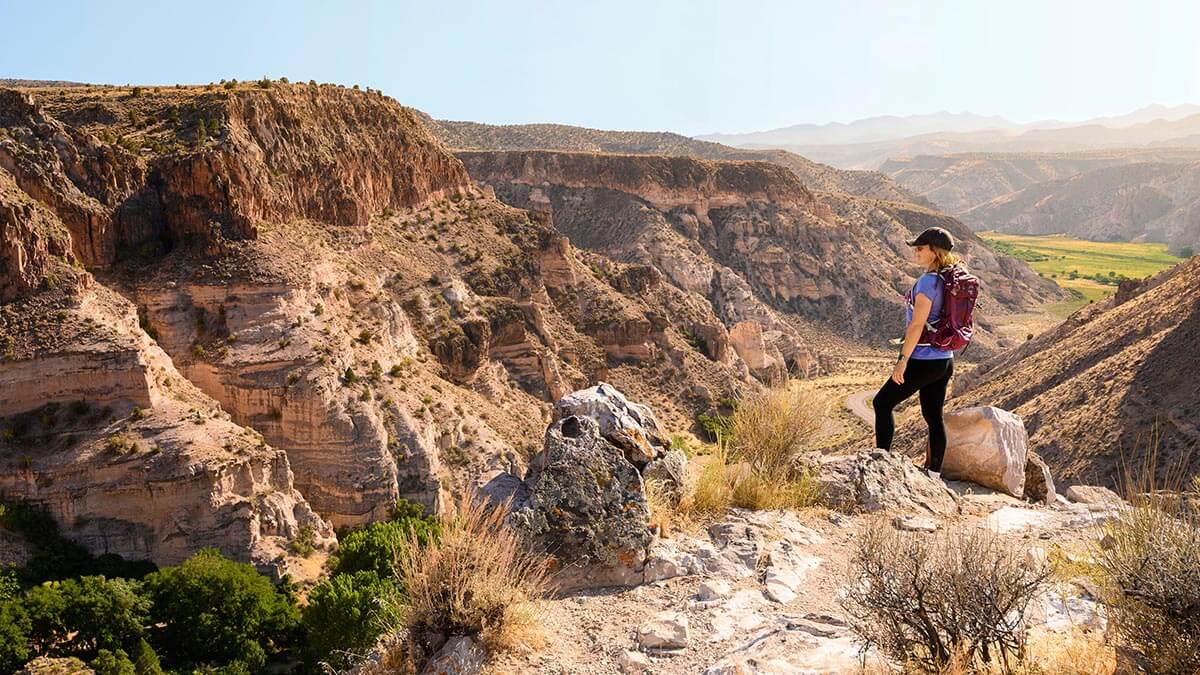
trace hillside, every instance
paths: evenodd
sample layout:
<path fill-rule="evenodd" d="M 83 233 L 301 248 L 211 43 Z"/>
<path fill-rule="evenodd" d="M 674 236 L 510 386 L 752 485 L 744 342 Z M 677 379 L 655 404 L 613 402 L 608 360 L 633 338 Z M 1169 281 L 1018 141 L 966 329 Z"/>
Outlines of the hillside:
<path fill-rule="evenodd" d="M 1174 252 L 1188 247 L 1195 251 L 1200 245 L 1200 160 L 1187 163 L 1165 162 L 1146 162 L 1103 167 L 1068 177 L 1035 184 L 981 204 L 964 212 L 961 219 L 979 229 L 991 229 L 1018 234 L 1039 234 L 1063 232 L 1084 238 L 1102 241 L 1146 241 L 1165 242 Z"/>
<path fill-rule="evenodd" d="M 995 405 L 1017 412 L 1025 421 L 1031 444 L 1051 466 L 1057 479 L 1067 482 L 1094 482 L 1117 485 L 1122 457 L 1133 467 L 1142 467 L 1153 448 L 1156 434 L 1160 480 L 1167 469 L 1185 461 L 1185 476 L 1200 473 L 1200 428 L 1196 422 L 1200 407 L 1200 388 L 1194 376 L 1200 369 L 1200 257 L 1195 257 L 1140 283 L 1126 283 L 1114 298 L 1079 310 L 1057 328 L 1038 336 L 1018 348 L 985 362 L 973 371 L 955 379 L 952 409 L 978 404 Z"/>
<path fill-rule="evenodd" d="M 781 150 L 747 150 L 695 139 L 667 132 L 641 132 L 609 131 L 555 124 L 499 125 L 429 119 L 425 121 L 448 148 L 468 150 L 555 150 L 620 154 L 639 154 L 694 157 L 698 159 L 771 162 L 792 170 L 809 189 L 851 194 L 892 200 L 925 203 L 879 172 L 869 171 L 848 171 L 813 162 L 797 154 Z"/>
<path fill-rule="evenodd" d="M 1037 184 L 1067 178 L 1098 169 L 1142 163 L 1188 163 L 1200 160 L 1200 149 L 1164 148 L 1160 149 L 1123 149 L 1068 153 L 973 153 L 938 155 L 921 155 L 909 158 L 888 159 L 879 169 L 908 189 L 932 202 L 937 208 L 959 218 L 971 209 Z"/>
<path fill-rule="evenodd" d="M 949 228 L 963 241 L 959 249 L 986 283 L 978 349 L 981 357 L 1001 346 L 987 331 L 991 314 L 998 315 L 1062 296 L 1062 290 L 1031 272 L 1023 262 L 996 255 L 962 225 L 941 214 L 917 206 L 810 191 L 790 173 L 771 163 L 711 161 L 686 158 L 542 151 L 458 152 L 472 177 L 492 187 L 501 200 L 519 207 L 543 211 L 573 243 L 616 260 L 655 267 L 672 286 L 706 300 L 723 320 L 736 344 L 744 333 L 737 322 L 765 315 L 768 345 L 797 329 L 810 343 L 836 345 L 839 337 L 887 348 L 885 340 L 900 328 L 896 317 L 903 316 L 901 295 L 912 279 L 904 239 L 932 224 Z M 785 356 L 794 348 L 782 343 L 777 352 Z"/>

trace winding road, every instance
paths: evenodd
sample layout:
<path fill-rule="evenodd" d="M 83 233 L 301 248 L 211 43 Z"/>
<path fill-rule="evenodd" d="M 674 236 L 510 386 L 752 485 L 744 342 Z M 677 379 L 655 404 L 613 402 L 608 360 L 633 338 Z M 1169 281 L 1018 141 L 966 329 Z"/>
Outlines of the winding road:
<path fill-rule="evenodd" d="M 867 404 L 867 399 L 876 393 L 875 389 L 858 391 L 852 394 L 846 399 L 845 404 L 848 409 L 870 427 L 874 428 L 874 415 L 872 407 Z"/>

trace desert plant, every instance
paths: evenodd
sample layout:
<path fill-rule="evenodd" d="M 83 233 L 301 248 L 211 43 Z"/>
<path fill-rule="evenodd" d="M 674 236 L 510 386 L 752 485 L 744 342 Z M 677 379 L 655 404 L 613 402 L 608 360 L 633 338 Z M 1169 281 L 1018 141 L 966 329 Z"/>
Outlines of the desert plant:
<path fill-rule="evenodd" d="M 990 529 L 977 528 L 935 536 L 896 531 L 882 518 L 869 526 L 861 536 L 849 566 L 846 593 L 840 601 L 849 616 L 851 627 L 864 643 L 864 649 L 876 648 L 894 660 L 933 672 L 952 664 L 1000 663 L 1006 668 L 1024 647 L 1025 610 L 1050 577 L 1048 564 L 1028 561 L 1015 546 Z"/>
<path fill-rule="evenodd" d="M 427 546 L 420 546 L 415 533 L 410 533 L 408 545 L 398 550 L 396 568 L 406 592 L 396 613 L 403 617 L 398 628 L 410 659 L 419 664 L 439 648 L 448 635 L 474 635 L 491 651 L 507 649 L 536 641 L 539 636 L 536 603 L 547 593 L 547 573 L 544 558 L 531 552 L 518 533 L 505 522 L 506 509 L 492 507 L 472 492 L 464 491 L 441 522 L 440 535 Z"/>
<path fill-rule="evenodd" d="M 731 427 L 732 434 L 731 445 L 736 456 L 748 463 L 754 472 L 760 475 L 787 474 L 792 471 L 797 459 L 811 442 L 817 438 L 828 415 L 828 402 L 811 388 L 787 384 L 767 390 L 740 403 L 732 416 Z"/>
<path fill-rule="evenodd" d="M 1189 483 L 1185 471 L 1189 463 L 1186 456 L 1158 479 L 1157 453 L 1159 437 L 1155 430 L 1150 437 L 1151 449 L 1137 470 L 1122 462 L 1121 488 L 1131 504 L 1103 525 L 1092 551 L 1110 611 L 1110 622 L 1117 639 L 1145 669 L 1158 673 L 1200 673 L 1200 554 L 1200 504 L 1185 493 Z"/>

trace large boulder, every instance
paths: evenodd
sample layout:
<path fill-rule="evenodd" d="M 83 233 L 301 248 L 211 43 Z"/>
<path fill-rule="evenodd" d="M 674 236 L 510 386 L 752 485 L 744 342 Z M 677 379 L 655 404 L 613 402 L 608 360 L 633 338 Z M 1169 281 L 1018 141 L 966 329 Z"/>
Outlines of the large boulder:
<path fill-rule="evenodd" d="M 512 522 L 529 533 L 550 556 L 556 569 L 555 580 L 561 589 L 642 583 L 649 546 L 653 538 L 642 476 L 623 451 L 604 437 L 596 420 L 590 417 L 571 415 L 552 423 L 546 431 L 544 449 L 532 460 L 525 481 L 526 501 L 510 514 Z"/>
<path fill-rule="evenodd" d="M 626 458 L 640 470 L 648 463 L 664 455 L 671 444 L 649 407 L 629 401 L 623 394 L 610 384 L 601 381 L 595 386 L 574 392 L 560 399 L 554 406 L 554 417 L 556 421 L 571 416 L 590 417 L 598 426 L 599 432 L 606 440 L 624 451 Z"/>
<path fill-rule="evenodd" d="M 816 474 L 821 490 L 823 504 L 835 508 L 873 512 L 885 510 L 926 512 L 941 515 L 958 513 L 956 498 L 943 483 L 928 477 L 908 459 L 898 454 L 880 450 L 861 450 L 847 455 L 830 455 L 817 459 Z"/>
<path fill-rule="evenodd" d="M 944 418 L 947 440 L 947 446 L 941 473 L 946 479 L 971 481 L 980 485 L 1005 492 L 1015 497 L 1022 497 L 1024 493 L 1028 440 L 1023 422 L 1017 415 L 993 406 L 967 408 L 945 413 Z"/>

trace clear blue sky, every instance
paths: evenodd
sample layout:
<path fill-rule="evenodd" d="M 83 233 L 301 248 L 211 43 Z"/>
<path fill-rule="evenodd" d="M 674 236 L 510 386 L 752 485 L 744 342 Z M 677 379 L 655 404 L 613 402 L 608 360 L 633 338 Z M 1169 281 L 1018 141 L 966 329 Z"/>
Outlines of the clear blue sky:
<path fill-rule="evenodd" d="M 371 86 L 438 117 L 499 123 L 558 122 L 603 128 L 671 130 L 689 134 L 758 130 L 805 122 L 849 121 L 866 116 L 967 110 L 1022 122 L 1049 118 L 1072 120 L 1126 112 L 1150 103 L 1200 102 L 1200 1 L 1021 0 L 720 2 L 697 0 L 462 2 L 451 0 L 412 2 L 269 2 L 209 0 L 194 2 L 68 2 L 0 0 L 0 77 L 117 83 L 169 83 L 276 77 Z"/>

